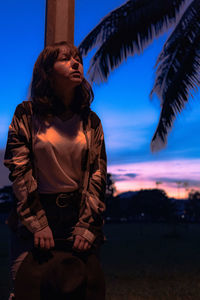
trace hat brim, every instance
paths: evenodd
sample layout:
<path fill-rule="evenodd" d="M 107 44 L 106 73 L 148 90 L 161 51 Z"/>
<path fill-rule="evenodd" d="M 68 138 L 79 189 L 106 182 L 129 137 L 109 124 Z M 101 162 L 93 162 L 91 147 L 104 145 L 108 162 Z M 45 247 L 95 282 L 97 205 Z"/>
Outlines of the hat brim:
<path fill-rule="evenodd" d="M 15 286 L 15 296 L 16 300 L 32 300 L 41 299 L 41 293 L 53 291 L 57 290 L 64 295 L 70 294 L 77 291 L 77 289 L 83 285 L 86 280 L 86 274 L 85 265 L 83 261 L 72 253 L 64 251 L 56 250 L 47 251 L 35 249 L 28 253 L 21 265 L 16 275 Z"/>

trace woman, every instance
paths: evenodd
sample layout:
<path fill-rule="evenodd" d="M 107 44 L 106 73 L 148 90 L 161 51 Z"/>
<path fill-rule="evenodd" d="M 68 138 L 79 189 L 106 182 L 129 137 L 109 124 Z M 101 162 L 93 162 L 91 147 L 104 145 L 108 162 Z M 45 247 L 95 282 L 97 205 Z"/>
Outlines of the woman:
<path fill-rule="evenodd" d="M 55 246 L 55 241 L 66 240 L 72 244 L 71 250 L 80 253 L 97 253 L 104 238 L 102 231 L 103 220 L 101 215 L 105 209 L 104 199 L 106 180 L 106 157 L 103 132 L 100 120 L 95 113 L 91 111 L 90 106 L 93 99 L 93 93 L 89 83 L 84 79 L 82 59 L 76 47 L 67 42 L 61 42 L 45 48 L 39 56 L 34 66 L 30 101 L 25 101 L 18 105 L 10 125 L 4 163 L 10 170 L 9 178 L 13 183 L 13 189 L 16 205 L 8 221 L 12 230 L 11 259 L 11 274 L 14 281 L 19 267 L 29 251 L 34 247 L 49 250 Z"/>

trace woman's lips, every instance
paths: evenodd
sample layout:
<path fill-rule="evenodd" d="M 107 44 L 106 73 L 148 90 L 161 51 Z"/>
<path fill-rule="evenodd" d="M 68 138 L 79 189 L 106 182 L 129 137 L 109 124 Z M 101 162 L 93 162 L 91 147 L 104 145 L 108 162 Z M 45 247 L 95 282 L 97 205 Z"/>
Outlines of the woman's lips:
<path fill-rule="evenodd" d="M 80 72 L 79 71 L 75 71 L 71 73 L 73 74 L 71 75 L 76 74 L 74 75 L 79 75 L 80 77 Z"/>

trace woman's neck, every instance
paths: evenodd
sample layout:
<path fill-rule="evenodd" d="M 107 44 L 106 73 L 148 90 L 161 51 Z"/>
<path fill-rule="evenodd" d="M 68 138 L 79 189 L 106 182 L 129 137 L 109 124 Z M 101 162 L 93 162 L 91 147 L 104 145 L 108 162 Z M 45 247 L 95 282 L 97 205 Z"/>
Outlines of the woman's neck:
<path fill-rule="evenodd" d="M 62 102 L 67 110 L 70 109 L 70 106 L 74 98 L 75 92 L 75 90 L 73 89 L 65 89 L 63 92 L 59 93 L 59 98 Z"/>
<path fill-rule="evenodd" d="M 74 98 L 75 94 L 75 88 L 73 87 L 66 87 L 65 85 L 65 88 L 60 88 L 57 86 L 58 87 L 54 90 L 55 92 L 55 94 L 64 105 L 66 109 L 66 110 L 70 109 L 70 106 Z"/>

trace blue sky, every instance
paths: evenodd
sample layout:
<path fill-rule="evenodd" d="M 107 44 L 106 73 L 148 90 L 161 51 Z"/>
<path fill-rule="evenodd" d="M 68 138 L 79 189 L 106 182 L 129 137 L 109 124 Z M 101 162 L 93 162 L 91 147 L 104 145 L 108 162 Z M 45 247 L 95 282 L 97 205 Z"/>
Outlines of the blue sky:
<path fill-rule="evenodd" d="M 184 182 L 188 181 L 190 186 L 199 188 L 200 174 L 194 167 L 189 171 L 188 165 L 198 165 L 200 171 L 200 141 L 199 137 L 200 125 L 199 119 L 200 111 L 200 94 L 197 93 L 177 119 L 168 138 L 168 144 L 166 148 L 155 155 L 150 152 L 150 142 L 158 122 L 160 110 L 159 102 L 154 95 L 152 102 L 149 98 L 149 94 L 153 85 L 155 74 L 154 66 L 158 55 L 169 33 L 165 33 L 144 50 L 143 54 L 128 58 L 120 67 L 113 71 L 106 82 L 99 85 L 95 84 L 93 86 L 95 97 L 92 107 L 102 119 L 107 149 L 109 169 L 117 180 L 116 184 L 119 191 L 123 191 L 123 183 L 117 175 L 120 168 L 124 170 L 124 174 L 132 172 L 128 179 L 129 184 L 125 189 L 138 189 L 136 182 L 140 182 L 140 187 L 153 187 L 155 180 L 162 179 L 163 188 L 169 189 L 169 183 L 176 186 L 174 174 L 168 174 L 168 164 L 179 162 L 182 172 L 176 175 Z M 10 122 L 15 108 L 18 103 L 27 98 L 28 90 L 31 78 L 33 65 L 39 53 L 43 48 L 44 42 L 45 0 L 18 1 L 12 0 L 1 4 L 0 20 L 1 36 L 3 47 L 1 47 L 1 89 L 0 116 L 1 120 L 0 127 L 0 141 L 1 155 L 5 146 L 8 126 Z M 95 0 L 75 0 L 75 44 L 78 45 L 94 26 L 109 12 L 125 2 L 121 0 Z M 152 167 L 151 163 L 155 162 L 161 175 L 145 177 L 145 164 Z M 85 73 L 87 72 L 89 60 L 91 56 L 90 52 L 88 57 L 84 58 Z M 2 176 L 0 185 L 6 183 L 6 177 Z M 4 169 L 2 169 L 3 174 L 7 175 Z M 182 197 L 185 191 L 182 187 Z M 134 173 L 134 168 L 139 171 Z M 166 176 L 162 177 L 164 172 Z"/>
<path fill-rule="evenodd" d="M 152 102 L 149 98 L 149 94 L 153 85 L 155 74 L 154 66 L 156 61 L 157 56 L 161 50 L 165 40 L 167 39 L 168 33 L 164 33 L 160 38 L 155 40 L 150 46 L 145 49 L 143 55 L 131 57 L 118 68 L 113 71 L 107 82 L 102 84 L 93 86 L 95 93 L 95 99 L 93 107 L 100 115 L 103 121 L 105 129 L 105 134 L 108 135 L 107 145 L 110 150 L 108 154 L 110 163 L 121 161 L 135 161 L 149 159 L 180 157 L 199 157 L 200 142 L 196 138 L 197 131 L 200 127 L 199 117 L 200 107 L 200 99 L 199 94 L 195 95 L 195 99 L 190 102 L 182 113 L 176 120 L 172 131 L 168 139 L 168 145 L 166 149 L 155 155 L 151 154 L 149 146 L 159 118 L 160 108 L 158 99 L 154 96 Z M 118 6 L 124 3 L 124 1 L 92 1 L 76 0 L 75 43 L 78 45 L 84 37 L 105 15 Z M 83 22 L 83 16 L 87 15 L 92 16 L 91 22 Z M 87 67 L 88 59 L 85 59 Z"/>

